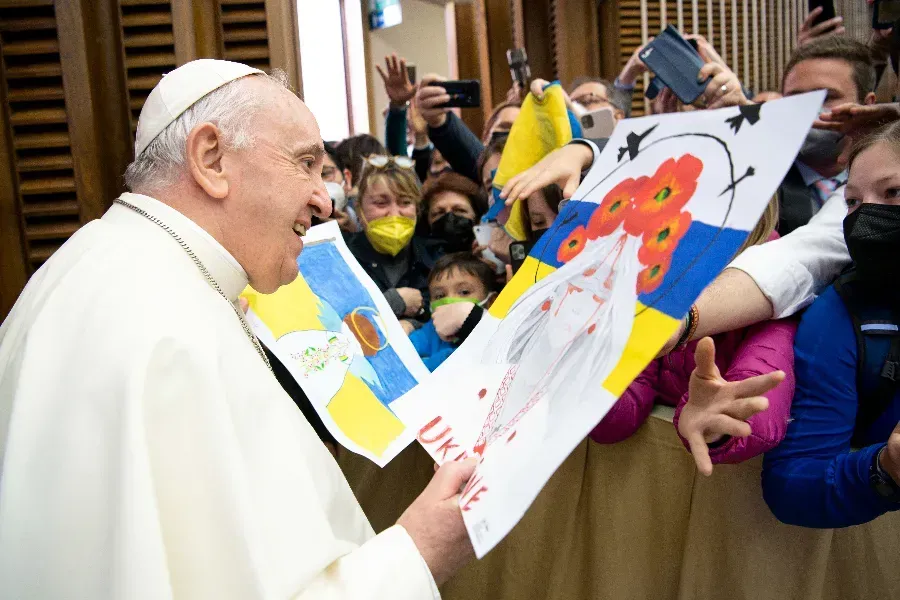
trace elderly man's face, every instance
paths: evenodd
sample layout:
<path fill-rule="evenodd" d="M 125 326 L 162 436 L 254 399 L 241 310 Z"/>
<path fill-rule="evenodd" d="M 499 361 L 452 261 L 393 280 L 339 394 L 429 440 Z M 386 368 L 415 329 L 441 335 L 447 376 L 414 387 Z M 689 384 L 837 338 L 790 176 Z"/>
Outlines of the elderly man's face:
<path fill-rule="evenodd" d="M 302 101 L 289 91 L 266 80 L 247 82 L 257 87 L 262 96 L 261 108 L 254 116 L 254 144 L 249 148 L 238 150 L 226 150 L 221 163 L 228 175 L 229 191 L 225 207 L 227 215 L 222 234 L 226 246 L 248 273 L 251 285 L 260 292 L 269 293 L 294 280 L 298 273 L 297 259 L 303 247 L 300 235 L 311 226 L 312 216 L 327 217 L 331 211 L 331 203 L 322 178 L 324 147 L 316 120 Z"/>

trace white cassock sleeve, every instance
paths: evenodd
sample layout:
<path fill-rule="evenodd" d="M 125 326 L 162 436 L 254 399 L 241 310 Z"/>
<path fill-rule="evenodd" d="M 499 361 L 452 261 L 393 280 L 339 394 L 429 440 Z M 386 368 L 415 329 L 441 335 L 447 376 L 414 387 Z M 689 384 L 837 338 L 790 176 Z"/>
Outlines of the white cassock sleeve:
<path fill-rule="evenodd" d="M 292 403 L 276 403 L 228 401 L 215 361 L 197 360 L 199 354 L 162 343 L 155 350 L 142 391 L 151 476 L 174 598 L 259 598 L 424 600 L 440 597 L 428 569 L 407 532 L 397 525 L 375 537 L 334 461 Z M 357 546 L 358 539 L 371 538 Z"/>
<path fill-rule="evenodd" d="M 808 224 L 797 229 L 782 238 L 757 246 L 750 247 L 740 254 L 729 266 L 747 273 L 773 305 L 775 319 L 788 317 L 809 305 L 840 273 L 851 262 L 843 234 L 843 220 L 847 213 L 843 187 L 837 190 Z"/>

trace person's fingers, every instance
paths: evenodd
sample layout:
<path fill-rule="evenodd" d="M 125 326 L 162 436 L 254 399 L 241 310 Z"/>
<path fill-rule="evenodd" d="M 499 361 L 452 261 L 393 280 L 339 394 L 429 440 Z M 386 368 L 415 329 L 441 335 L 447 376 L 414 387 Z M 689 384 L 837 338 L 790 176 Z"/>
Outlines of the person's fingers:
<path fill-rule="evenodd" d="M 407 68 L 407 64 L 405 59 L 401 58 L 398 66 L 399 72 L 403 80 L 404 85 L 408 85 L 411 84 Z"/>
<path fill-rule="evenodd" d="M 376 64 L 375 67 L 378 73 L 386 86 L 388 85 L 388 78 L 387 74 L 383 71 L 380 65 Z"/>
<path fill-rule="evenodd" d="M 692 455 L 698 469 L 703 475 L 707 476 L 711 475 L 713 467 L 709 454 L 709 450 L 702 433 L 698 431 L 692 433 L 686 438 Z"/>
<path fill-rule="evenodd" d="M 844 19 L 840 15 L 833 18 L 823 22 L 810 28 L 809 31 L 810 36 L 815 37 L 819 37 L 826 33 L 837 33 L 829 31 L 840 26 Z"/>
<path fill-rule="evenodd" d="M 702 81 L 708 79 L 706 78 L 714 77 L 718 74 L 723 70 L 722 66 L 716 63 L 712 62 L 708 62 L 701 68 L 698 74 L 698 81 Z"/>
<path fill-rule="evenodd" d="M 517 196 L 513 195 L 517 190 L 521 182 L 523 182 L 525 178 L 529 176 L 529 170 L 512 177 L 504 186 L 500 194 L 500 198 L 507 201 L 508 205 L 512 199 L 513 201 Z"/>
<path fill-rule="evenodd" d="M 744 421 L 738 420 L 723 414 L 718 414 L 710 417 L 704 434 L 709 434 L 726 435 L 734 437 L 748 437 L 752 432 L 750 425 Z"/>
<path fill-rule="evenodd" d="M 695 364 L 696 362 L 695 373 L 699 378 L 707 380 L 717 380 L 720 376 L 719 370 L 715 363 L 715 345 L 711 337 L 704 337 L 697 345 L 695 352 Z"/>
<path fill-rule="evenodd" d="M 721 413 L 741 421 L 746 421 L 755 415 L 766 410 L 769 406 L 769 402 L 767 398 L 763 396 L 758 396 L 749 398 L 738 398 L 729 402 L 728 404 L 724 406 Z"/>
<path fill-rule="evenodd" d="M 845 127 L 846 121 L 830 121 L 816 120 L 813 124 L 813 128 L 834 131 L 843 131 Z"/>
<path fill-rule="evenodd" d="M 580 184 L 580 174 L 572 174 L 568 179 L 563 189 L 563 199 L 570 199 L 574 196 Z"/>
<path fill-rule="evenodd" d="M 510 264 L 506 264 L 508 265 L 505 265 L 506 279 L 507 284 L 512 280 L 514 275 L 512 267 Z"/>
<path fill-rule="evenodd" d="M 433 494 L 437 500 L 443 500 L 454 497 L 459 494 L 474 472 L 478 463 L 478 459 L 471 458 L 464 461 L 453 461 L 443 464 L 437 471 L 424 493 Z"/>
<path fill-rule="evenodd" d="M 241 308 L 242 312 L 246 314 L 248 312 L 249 308 L 249 302 L 247 298 L 240 295 L 239 300 L 239 307 Z"/>
<path fill-rule="evenodd" d="M 420 104 L 420 108 L 425 109 L 440 109 L 445 108 L 445 106 L 451 99 L 449 94 L 445 93 L 422 99 Z"/>
<path fill-rule="evenodd" d="M 770 373 L 753 377 L 737 382 L 733 382 L 730 386 L 734 397 L 745 398 L 756 396 L 761 396 L 770 391 L 780 384 L 785 378 L 785 373 L 780 370 Z"/>
<path fill-rule="evenodd" d="M 802 29 L 809 29 L 812 27 L 815 20 L 818 16 L 822 14 L 823 10 L 824 10 L 822 6 L 817 6 L 814 10 L 810 11 L 803 23 Z"/>
<path fill-rule="evenodd" d="M 733 74 L 727 71 L 723 70 L 718 65 L 714 65 L 721 70 L 709 81 L 705 90 L 704 95 L 710 103 L 718 97 L 734 91 Z M 722 91 L 723 86 L 726 86 L 726 92 Z"/>
<path fill-rule="evenodd" d="M 539 100 L 543 98 L 543 92 L 544 86 L 546 82 L 540 79 L 536 79 L 531 82 L 530 91 L 533 96 Z"/>

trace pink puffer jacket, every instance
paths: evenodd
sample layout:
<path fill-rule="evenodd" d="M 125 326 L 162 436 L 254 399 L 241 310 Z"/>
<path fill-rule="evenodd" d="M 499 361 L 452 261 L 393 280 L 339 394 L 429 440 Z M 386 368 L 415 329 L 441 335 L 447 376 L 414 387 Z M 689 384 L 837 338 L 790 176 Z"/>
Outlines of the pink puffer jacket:
<path fill-rule="evenodd" d="M 723 444 L 710 448 L 712 463 L 737 463 L 766 452 L 780 443 L 786 432 L 795 385 L 793 345 L 797 324 L 793 319 L 766 322 L 741 330 L 724 333 L 713 337 L 716 348 L 716 364 L 727 381 L 738 381 L 779 370 L 785 371 L 786 379 L 766 396 L 769 401 L 769 409 L 750 418 L 752 433 L 748 438 L 729 438 Z M 591 434 L 593 440 L 600 443 L 614 443 L 630 437 L 647 419 L 655 402 L 677 407 L 675 417 L 676 431 L 679 416 L 688 398 L 689 377 L 695 366 L 694 354 L 697 341 L 665 357 L 655 360 L 637 378 Z"/>

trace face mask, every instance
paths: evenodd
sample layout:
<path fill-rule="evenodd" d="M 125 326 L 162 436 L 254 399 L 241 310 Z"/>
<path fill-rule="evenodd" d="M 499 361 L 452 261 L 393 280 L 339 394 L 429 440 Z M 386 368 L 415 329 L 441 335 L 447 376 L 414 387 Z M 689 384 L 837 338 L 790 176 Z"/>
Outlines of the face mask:
<path fill-rule="evenodd" d="M 406 248 L 413 236 L 416 223 L 415 219 L 399 216 L 389 216 L 376 219 L 368 223 L 365 232 L 367 237 L 375 250 L 380 253 L 395 256 Z"/>
<path fill-rule="evenodd" d="M 434 222 L 431 226 L 431 232 L 433 237 L 440 239 L 444 241 L 448 252 L 470 251 L 475 240 L 474 227 L 474 221 L 465 217 L 452 213 L 447 213 Z"/>
<path fill-rule="evenodd" d="M 900 206 L 893 205 L 863 204 L 845 218 L 843 226 L 845 239 L 848 250 L 861 280 L 889 286 L 900 277 L 900 263 L 897 259 L 900 248 Z"/>
<path fill-rule="evenodd" d="M 332 202 L 333 210 L 343 211 L 347 205 L 347 199 L 342 185 L 334 182 L 326 182 L 325 185 L 327 191 Z"/>
<path fill-rule="evenodd" d="M 809 132 L 804 141 L 798 154 L 798 159 L 802 162 L 811 165 L 828 165 L 836 163 L 841 153 L 844 135 L 838 132 L 813 128 Z"/>
<path fill-rule="evenodd" d="M 550 228 L 544 228 L 542 229 L 536 229 L 532 230 L 533 243 L 537 243 L 540 239 Z"/>
<path fill-rule="evenodd" d="M 442 306 L 459 303 L 469 303 L 474 304 L 480 307 L 484 307 L 491 299 L 494 293 L 490 293 L 484 300 L 479 301 L 474 298 L 448 297 L 438 300 L 432 301 L 430 305 L 431 311 L 432 313 L 438 308 Z"/>

